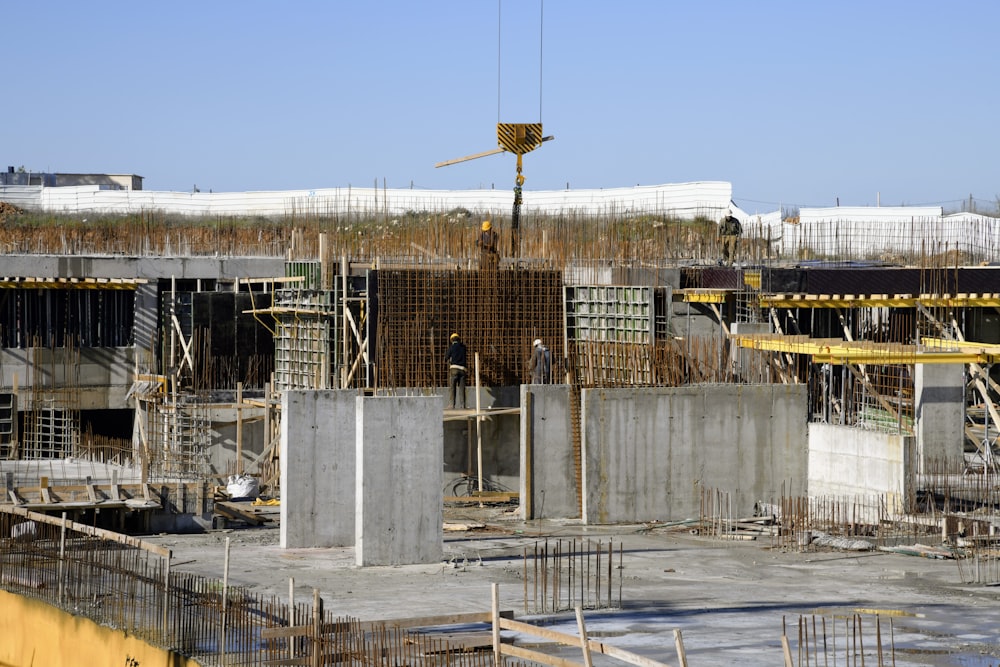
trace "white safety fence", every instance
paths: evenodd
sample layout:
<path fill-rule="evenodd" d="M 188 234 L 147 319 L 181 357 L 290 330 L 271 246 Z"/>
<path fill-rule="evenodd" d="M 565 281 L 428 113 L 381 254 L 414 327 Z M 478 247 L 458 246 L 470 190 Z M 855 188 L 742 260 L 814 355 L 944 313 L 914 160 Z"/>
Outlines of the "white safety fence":
<path fill-rule="evenodd" d="M 707 181 L 619 188 L 523 192 L 523 211 L 530 214 L 661 216 L 690 220 L 700 217 L 719 221 L 730 207 L 743 223 L 745 237 L 768 245 L 759 253 L 770 257 L 802 260 L 846 258 L 893 262 L 912 257 L 949 256 L 958 261 L 992 261 L 1000 251 L 1000 219 L 973 213 L 944 214 L 940 206 L 802 208 L 796 221 L 785 221 L 779 211 L 762 214 L 749 214 L 732 204 L 732 186 L 729 182 Z M 365 215 L 396 216 L 464 209 L 476 215 L 509 216 L 514 195 L 508 190 L 434 190 L 355 188 L 220 193 L 113 190 L 93 185 L 61 187 L 23 186 L 0 186 L 0 200 L 31 210 L 85 216 L 89 214 L 133 215 L 149 212 L 196 217 L 261 217 L 274 218 Z"/>
<path fill-rule="evenodd" d="M 37 186 L 0 186 L 0 199 L 27 209 L 74 214 L 97 213 L 133 214 L 151 211 L 190 216 L 252 216 L 275 217 L 377 213 L 387 215 L 401 215 L 410 212 L 442 212 L 462 208 L 478 214 L 510 214 L 514 194 L 508 190 L 428 190 L 361 188 L 336 188 L 305 190 L 216 193 L 102 189 L 98 186 L 45 187 Z M 547 191 L 524 191 L 523 206 L 526 213 L 568 213 L 592 215 L 649 213 L 691 219 L 700 216 L 718 219 L 731 203 L 732 185 L 726 182 L 695 182 L 689 183 L 602 189 Z"/>
<path fill-rule="evenodd" d="M 1000 250 L 1000 219 L 973 213 L 942 214 L 941 209 L 928 211 L 923 207 L 907 210 L 895 208 L 895 215 L 888 215 L 878 208 L 869 208 L 845 210 L 831 209 L 802 209 L 800 218 L 794 222 L 781 220 L 779 216 L 748 216 L 744 223 L 745 236 L 768 241 L 772 256 L 799 260 L 847 258 L 895 263 L 905 258 L 924 257 L 939 257 L 943 263 L 952 264 L 994 260 Z"/>

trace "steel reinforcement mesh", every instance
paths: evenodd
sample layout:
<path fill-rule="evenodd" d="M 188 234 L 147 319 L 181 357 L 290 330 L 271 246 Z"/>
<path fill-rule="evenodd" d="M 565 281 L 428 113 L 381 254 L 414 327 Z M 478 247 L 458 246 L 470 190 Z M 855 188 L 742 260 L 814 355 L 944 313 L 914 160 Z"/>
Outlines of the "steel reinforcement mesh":
<path fill-rule="evenodd" d="M 562 273 L 554 270 L 520 269 L 496 271 L 407 269 L 377 271 L 375 364 L 378 387 L 440 387 L 448 385 L 448 369 L 445 359 L 451 333 L 458 333 L 468 348 L 469 385 L 475 383 L 475 355 L 479 357 L 481 384 L 485 386 L 510 386 L 531 382 L 529 367 L 533 341 L 539 337 L 552 353 L 552 382 L 563 382 L 565 374 L 563 329 L 564 317 Z"/>

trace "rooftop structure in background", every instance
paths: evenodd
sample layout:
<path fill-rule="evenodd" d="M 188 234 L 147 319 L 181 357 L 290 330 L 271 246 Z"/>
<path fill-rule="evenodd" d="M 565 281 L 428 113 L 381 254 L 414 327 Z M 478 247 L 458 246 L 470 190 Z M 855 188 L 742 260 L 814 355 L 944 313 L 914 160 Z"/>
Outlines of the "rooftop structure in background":
<path fill-rule="evenodd" d="M 142 191 L 143 177 L 133 174 L 101 174 L 29 172 L 22 169 L 17 170 L 12 166 L 8 166 L 6 172 L 0 172 L 0 186 L 61 187 L 88 186 L 96 186 L 100 189 L 112 190 Z M 1 195 L 0 200 L 4 200 Z"/>

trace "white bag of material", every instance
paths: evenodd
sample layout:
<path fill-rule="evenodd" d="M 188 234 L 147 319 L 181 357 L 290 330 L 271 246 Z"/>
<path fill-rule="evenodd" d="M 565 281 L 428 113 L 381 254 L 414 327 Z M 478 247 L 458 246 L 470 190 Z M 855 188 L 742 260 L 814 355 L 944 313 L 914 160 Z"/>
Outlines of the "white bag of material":
<path fill-rule="evenodd" d="M 228 477 L 226 490 L 231 499 L 256 499 L 259 495 L 259 483 L 257 479 L 249 475 L 234 475 Z"/>

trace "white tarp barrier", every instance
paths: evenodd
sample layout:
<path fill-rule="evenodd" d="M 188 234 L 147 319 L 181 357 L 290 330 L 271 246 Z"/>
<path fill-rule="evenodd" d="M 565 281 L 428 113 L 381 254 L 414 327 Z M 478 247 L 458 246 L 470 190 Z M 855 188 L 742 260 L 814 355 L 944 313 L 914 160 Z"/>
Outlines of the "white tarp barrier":
<path fill-rule="evenodd" d="M 514 195 L 511 190 L 434 190 L 355 188 L 221 193 L 112 190 L 94 186 L 53 187 L 31 186 L 0 186 L 0 200 L 30 209 L 82 215 L 89 213 L 133 214 L 155 211 L 170 215 L 217 217 L 233 216 L 248 217 L 324 216 L 371 213 L 389 216 L 463 209 L 480 216 L 509 216 Z M 770 256 L 797 259 L 847 258 L 897 261 L 903 256 L 965 253 L 971 258 L 993 258 L 1000 249 L 1000 219 L 969 213 L 944 215 L 941 206 L 837 207 L 800 209 L 797 221 L 783 221 L 780 211 L 753 215 L 732 205 L 734 215 L 742 221 L 745 237 L 767 240 Z M 731 183 L 718 181 L 583 190 L 525 191 L 522 197 L 524 214 L 605 215 L 656 215 L 688 219 L 702 217 L 718 222 L 730 208 L 733 196 Z"/>
<path fill-rule="evenodd" d="M 444 212 L 460 208 L 484 215 L 509 214 L 513 201 L 512 190 L 434 190 L 351 188 L 230 193 L 172 192 L 102 189 L 98 186 L 51 187 L 29 186 L 0 186 L 0 200 L 28 208 L 71 214 L 96 213 L 134 214 L 149 211 L 196 216 L 252 216 L 279 217 L 293 215 L 342 215 L 348 213 L 374 213 L 399 216 L 409 212 Z M 708 181 L 623 188 L 551 191 L 524 191 L 522 208 L 526 213 L 629 214 L 650 213 L 692 219 L 700 215 L 717 220 L 732 201 L 731 183 Z"/>

